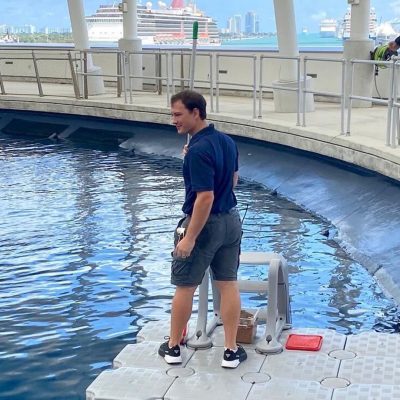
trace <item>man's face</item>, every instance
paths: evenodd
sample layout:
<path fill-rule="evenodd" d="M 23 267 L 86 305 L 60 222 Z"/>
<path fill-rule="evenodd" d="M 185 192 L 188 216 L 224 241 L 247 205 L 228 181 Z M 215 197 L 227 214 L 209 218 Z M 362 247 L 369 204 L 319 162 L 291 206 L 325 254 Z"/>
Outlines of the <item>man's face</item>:
<path fill-rule="evenodd" d="M 199 119 L 199 112 L 196 108 L 192 112 L 188 110 L 180 100 L 171 105 L 171 112 L 172 124 L 175 125 L 179 134 L 185 134 L 189 133 L 189 134 L 194 132 L 197 126 Z"/>

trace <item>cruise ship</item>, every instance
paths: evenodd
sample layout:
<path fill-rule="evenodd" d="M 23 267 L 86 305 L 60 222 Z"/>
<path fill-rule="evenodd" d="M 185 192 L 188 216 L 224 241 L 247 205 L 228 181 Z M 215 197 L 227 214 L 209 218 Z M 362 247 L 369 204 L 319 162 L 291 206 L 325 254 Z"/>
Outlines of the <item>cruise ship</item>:
<path fill-rule="evenodd" d="M 349 7 L 346 12 L 343 20 L 339 35 L 343 40 L 346 40 L 350 38 L 351 26 L 351 8 Z M 370 8 L 370 12 L 369 35 L 370 39 L 376 39 L 377 24 L 377 20 L 376 13 L 374 8 Z"/>
<path fill-rule="evenodd" d="M 199 25 L 199 30 L 198 45 L 220 45 L 220 39 L 219 32 L 215 21 L 210 17 L 206 16 L 204 12 L 198 9 L 194 3 L 185 4 L 184 0 L 173 0 L 170 6 L 159 0 L 155 9 L 149 0 L 145 5 L 137 4 L 138 30 L 138 35 L 144 45 L 161 44 L 191 44 L 193 25 L 194 21 L 198 21 Z M 123 37 L 123 18 L 121 9 L 117 3 L 109 5 L 100 5 L 95 14 L 90 16 L 85 17 L 87 23 L 88 29 L 89 40 L 99 42 L 115 42 Z"/>
<path fill-rule="evenodd" d="M 324 38 L 337 37 L 338 31 L 338 24 L 336 19 L 324 19 L 320 21 L 320 37 Z"/>

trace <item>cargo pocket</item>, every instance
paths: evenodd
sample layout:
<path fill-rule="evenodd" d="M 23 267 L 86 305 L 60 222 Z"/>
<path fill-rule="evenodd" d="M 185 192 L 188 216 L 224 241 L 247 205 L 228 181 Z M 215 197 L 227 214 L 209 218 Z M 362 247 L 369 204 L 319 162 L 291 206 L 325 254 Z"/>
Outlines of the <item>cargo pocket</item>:
<path fill-rule="evenodd" d="M 191 285 L 190 278 L 191 266 L 192 264 L 193 258 L 192 254 L 190 257 L 184 258 L 174 256 L 172 261 L 171 268 L 171 282 L 176 285 Z"/>

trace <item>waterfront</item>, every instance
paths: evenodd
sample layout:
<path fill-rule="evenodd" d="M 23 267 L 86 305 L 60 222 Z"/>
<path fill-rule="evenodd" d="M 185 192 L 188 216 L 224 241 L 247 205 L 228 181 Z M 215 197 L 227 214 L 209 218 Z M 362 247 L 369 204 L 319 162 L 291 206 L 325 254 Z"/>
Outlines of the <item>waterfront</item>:
<path fill-rule="evenodd" d="M 0 397 L 14 400 L 31 399 L 61 399 L 83 399 L 85 389 L 125 345 L 134 342 L 137 331 L 148 321 L 168 318 L 172 289 L 169 283 L 169 254 L 171 250 L 172 230 L 180 211 L 183 193 L 181 189 L 180 160 L 164 157 L 140 155 L 133 156 L 119 150 L 115 141 L 80 131 L 80 135 L 63 142 L 0 136 L 0 164 L 4 172 L 1 178 L 0 212 L 3 223 L 1 230 L 2 276 L 0 291 L 2 344 L 0 348 L 1 366 Z M 247 203 L 249 208 L 244 224 L 243 250 L 280 251 L 289 261 L 294 326 L 329 327 L 343 333 L 352 333 L 372 329 L 389 332 L 397 331 L 398 312 L 392 301 L 385 298 L 373 278 L 332 240 L 327 239 L 322 233 L 333 228 L 328 222 L 318 218 L 283 198 L 272 196 L 265 187 L 254 182 L 241 181 L 237 191 L 241 216 Z M 263 278 L 262 268 L 241 273 L 242 277 Z M 243 297 L 246 305 L 262 304 L 259 297 Z"/>

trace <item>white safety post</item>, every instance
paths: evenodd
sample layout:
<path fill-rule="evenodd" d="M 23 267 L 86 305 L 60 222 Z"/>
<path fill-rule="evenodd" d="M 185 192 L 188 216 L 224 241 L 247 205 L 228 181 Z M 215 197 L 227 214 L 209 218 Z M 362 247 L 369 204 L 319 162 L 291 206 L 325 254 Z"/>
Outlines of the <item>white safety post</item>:
<path fill-rule="evenodd" d="M 143 76 L 142 66 L 143 64 L 143 57 L 141 53 L 142 49 L 142 42 L 138 35 L 137 8 L 137 0 L 124 0 L 121 4 L 121 10 L 123 14 L 123 37 L 118 41 L 119 49 L 128 53 L 132 53 L 129 57 L 125 59 L 126 65 L 130 67 L 125 68 L 128 74 L 137 78 L 132 79 L 128 87 L 137 90 L 142 90 L 143 84 L 143 80 L 139 78 Z"/>
<path fill-rule="evenodd" d="M 297 42 L 296 23 L 293 0 L 274 0 L 274 5 L 277 33 L 279 52 L 279 56 L 286 57 L 298 57 L 299 54 Z M 295 89 L 298 84 L 297 61 L 288 59 L 289 60 L 280 60 L 280 67 L 279 80 L 273 82 L 273 86 L 285 87 Z M 274 89 L 274 104 L 276 112 L 297 112 L 298 104 L 298 94 L 294 91 Z M 306 99 L 306 111 L 314 111 L 313 94 L 307 94 Z M 307 81 L 307 87 L 311 83 L 311 77 Z"/>
<path fill-rule="evenodd" d="M 90 49 L 88 34 L 84 11 L 83 0 L 68 0 L 68 5 L 71 23 L 73 39 L 74 39 L 75 49 L 82 51 Z M 101 68 L 93 65 L 92 56 L 89 52 L 87 55 L 87 73 L 92 75 L 87 77 L 88 87 L 88 95 L 104 94 L 104 85 Z M 81 66 L 81 70 L 78 72 L 83 72 L 83 66 Z M 81 83 L 82 79 L 78 79 L 79 83 Z M 82 87 L 80 87 L 81 93 L 83 92 Z"/>
<path fill-rule="evenodd" d="M 348 3 L 351 7 L 351 27 L 350 38 L 344 42 L 344 58 L 347 60 L 355 59 L 370 60 L 370 51 L 373 50 L 374 42 L 369 39 L 370 11 L 371 0 L 348 0 Z M 374 68 L 372 64 L 359 64 L 354 67 L 353 88 L 353 94 L 365 97 L 372 97 L 373 81 Z M 372 102 L 353 100 L 352 107 L 371 107 Z M 346 82 L 346 93 L 349 94 L 351 83 L 351 68 L 348 68 L 349 73 Z"/>

